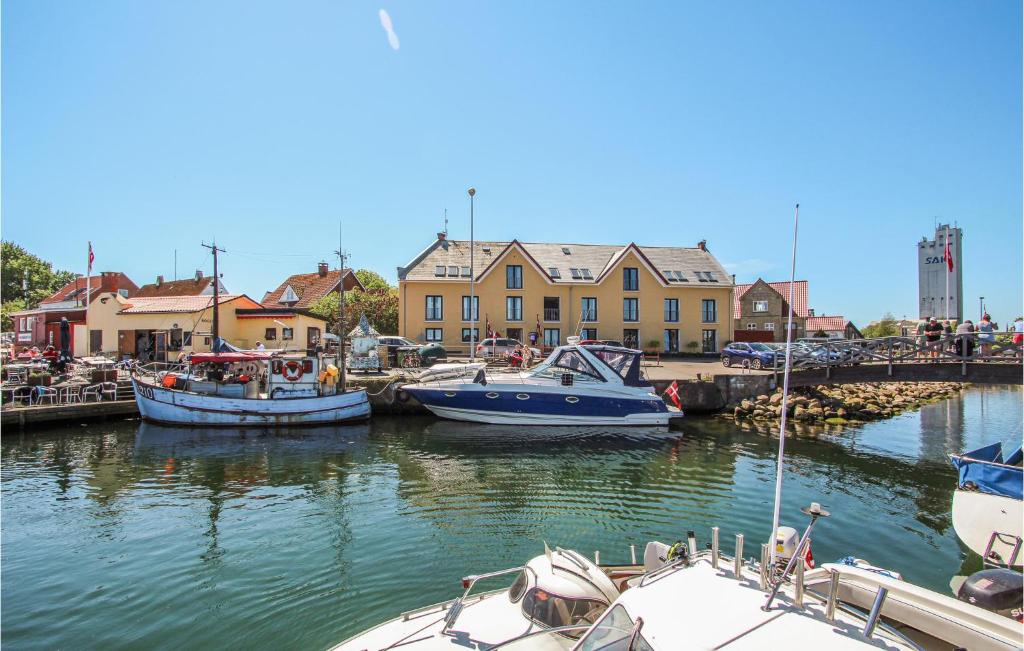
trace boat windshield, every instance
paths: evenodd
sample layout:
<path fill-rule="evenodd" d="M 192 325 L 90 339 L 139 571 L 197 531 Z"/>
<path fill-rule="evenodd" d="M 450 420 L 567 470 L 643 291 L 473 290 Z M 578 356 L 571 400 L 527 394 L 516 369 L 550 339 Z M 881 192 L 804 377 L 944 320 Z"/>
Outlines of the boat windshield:
<path fill-rule="evenodd" d="M 621 377 L 625 379 L 630 368 L 634 355 L 624 351 L 602 350 L 595 350 L 587 349 L 594 355 L 610 367 Z"/>
<path fill-rule="evenodd" d="M 576 599 L 558 596 L 540 588 L 533 588 L 523 597 L 522 608 L 523 614 L 532 620 L 551 628 L 574 625 L 589 625 L 596 621 L 604 612 L 607 607 L 606 603 L 598 600 L 586 599 Z M 582 632 L 577 630 L 565 632 L 568 637 L 577 638 Z"/>
<path fill-rule="evenodd" d="M 556 356 L 554 354 L 528 374 L 538 377 L 550 377 L 557 378 L 567 372 L 572 374 L 577 379 L 586 379 L 604 381 L 604 379 L 596 369 L 576 350 L 564 350 Z"/>
<path fill-rule="evenodd" d="M 640 631 L 636 632 L 635 639 L 633 634 L 635 623 L 622 605 L 616 604 L 609 611 L 598 626 L 591 629 L 576 647 L 577 651 L 653 651 L 652 647 L 643 637 Z M 632 637 L 632 645 L 629 644 Z"/>

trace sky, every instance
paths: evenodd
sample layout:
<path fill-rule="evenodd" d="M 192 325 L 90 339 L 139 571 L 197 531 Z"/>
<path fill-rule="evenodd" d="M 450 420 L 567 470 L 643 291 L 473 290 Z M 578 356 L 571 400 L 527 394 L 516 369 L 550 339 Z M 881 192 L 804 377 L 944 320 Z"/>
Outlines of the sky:
<path fill-rule="evenodd" d="M 219 263 L 227 289 L 259 298 L 291 274 L 315 271 L 318 260 L 331 260 L 340 236 L 355 268 L 369 268 L 389 278 L 435 239 L 447 209 L 449 238 L 469 238 L 469 187 L 474 185 L 476 239 L 693 246 L 701 239 L 739 282 L 788 280 L 795 204 L 801 204 L 796 276 L 810 281 L 810 305 L 820 314 L 843 314 L 861 326 L 885 314 L 917 316 L 917 242 L 940 220 L 964 227 L 964 300 L 972 317 L 981 295 L 997 322 L 1022 314 L 1022 4 L 1008 0 L 901 2 L 435 2 L 93 1 L 5 0 L 2 5 L 1 234 L 61 268 L 85 273 L 87 241 L 93 241 L 97 270 L 123 270 L 140 285 L 163 275 L 182 277 L 213 268 L 204 240 L 226 248 Z"/>

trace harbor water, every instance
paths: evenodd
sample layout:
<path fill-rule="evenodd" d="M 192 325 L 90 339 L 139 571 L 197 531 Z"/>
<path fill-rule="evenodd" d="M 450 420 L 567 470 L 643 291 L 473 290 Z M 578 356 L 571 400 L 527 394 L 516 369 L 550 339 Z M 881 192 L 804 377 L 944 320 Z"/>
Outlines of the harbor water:
<path fill-rule="evenodd" d="M 591 554 L 600 549 L 602 563 L 628 562 L 631 543 L 639 556 L 647 540 L 676 541 L 692 528 L 703 546 L 713 525 L 721 527 L 723 551 L 731 554 L 733 533 L 744 532 L 748 557 L 769 536 L 777 441 L 722 419 L 687 418 L 680 429 L 661 433 L 632 430 L 491 427 L 417 418 L 378 418 L 363 425 L 278 432 L 173 429 L 129 421 L 7 435 L 2 438 L 2 638 L 8 649 L 176 649 L 181 648 L 322 649 L 399 612 L 458 595 L 461 576 L 515 566 L 542 552 L 544 542 Z M 981 564 L 961 549 L 951 525 L 950 507 L 956 475 L 946 455 L 997 441 L 1019 445 L 1022 431 L 1020 387 L 974 387 L 955 398 L 889 419 L 788 440 L 782 522 L 802 529 L 806 520 L 798 508 L 817 500 L 834 514 L 816 526 L 812 552 L 819 563 L 851 554 L 902 572 L 908 580 L 948 593 L 950 578 Z"/>

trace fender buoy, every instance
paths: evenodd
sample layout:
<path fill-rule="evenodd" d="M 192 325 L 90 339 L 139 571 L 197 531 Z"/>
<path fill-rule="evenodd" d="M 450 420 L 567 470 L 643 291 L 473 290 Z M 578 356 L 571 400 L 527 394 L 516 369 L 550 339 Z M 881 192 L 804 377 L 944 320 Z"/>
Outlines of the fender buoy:
<path fill-rule="evenodd" d="M 285 379 L 291 382 L 297 381 L 302 377 L 303 373 L 302 363 L 292 360 L 286 362 L 283 364 L 282 373 Z"/>
<path fill-rule="evenodd" d="M 395 400 L 402 403 L 407 403 L 411 396 L 405 391 L 400 389 L 395 392 Z"/>

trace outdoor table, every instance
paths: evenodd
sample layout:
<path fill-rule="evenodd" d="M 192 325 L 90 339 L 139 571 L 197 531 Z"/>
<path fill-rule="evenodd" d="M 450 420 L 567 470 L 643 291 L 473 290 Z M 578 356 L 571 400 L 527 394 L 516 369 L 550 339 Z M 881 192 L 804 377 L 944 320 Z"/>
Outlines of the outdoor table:
<path fill-rule="evenodd" d="M 86 365 L 97 368 L 113 368 L 115 362 L 108 358 L 100 356 L 94 356 L 90 357 L 84 357 L 78 358 L 79 362 Z"/>

